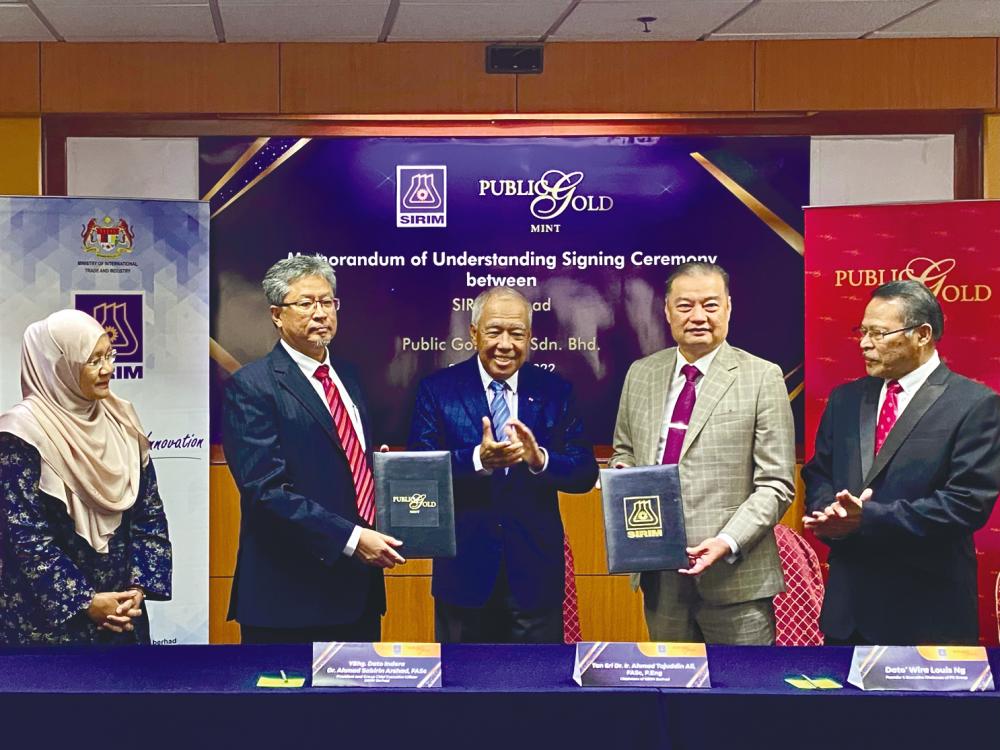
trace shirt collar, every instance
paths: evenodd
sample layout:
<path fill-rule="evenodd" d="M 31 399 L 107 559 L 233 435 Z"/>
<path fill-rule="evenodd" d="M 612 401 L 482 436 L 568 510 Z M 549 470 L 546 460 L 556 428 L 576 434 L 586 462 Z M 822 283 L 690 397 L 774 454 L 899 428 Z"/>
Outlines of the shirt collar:
<path fill-rule="evenodd" d="M 935 349 L 928 361 L 898 379 L 898 381 L 904 392 L 912 394 L 919 389 L 930 375 L 940 365 L 940 358 Z"/>
<path fill-rule="evenodd" d="M 713 361 L 722 347 L 721 343 L 720 345 L 707 354 L 692 363 L 702 374 L 702 376 L 706 375 Z M 674 380 L 682 376 L 681 370 L 688 363 L 678 348 L 676 355 L 676 359 L 674 373 Z"/>
<path fill-rule="evenodd" d="M 320 365 L 325 364 L 333 368 L 330 364 L 329 351 L 325 349 L 325 356 L 323 362 L 321 363 L 291 347 L 284 339 L 279 339 L 281 344 L 289 355 L 300 369 L 311 377 Z"/>
<path fill-rule="evenodd" d="M 476 360 L 484 390 L 489 391 L 491 383 L 494 379 L 485 369 L 477 353 Z M 517 370 L 505 381 L 513 395 L 517 394 L 518 379 L 519 375 L 519 370 Z"/>

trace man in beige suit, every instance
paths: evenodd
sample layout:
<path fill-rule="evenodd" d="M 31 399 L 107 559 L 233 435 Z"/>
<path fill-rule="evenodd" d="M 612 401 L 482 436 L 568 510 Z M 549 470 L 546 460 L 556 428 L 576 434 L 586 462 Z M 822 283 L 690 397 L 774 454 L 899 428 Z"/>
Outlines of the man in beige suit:
<path fill-rule="evenodd" d="M 775 626 L 772 597 L 785 589 L 773 529 L 794 498 L 794 426 L 786 388 L 780 367 L 726 344 L 731 308 L 728 274 L 718 264 L 690 263 L 681 266 L 667 279 L 665 315 L 677 345 L 634 362 L 626 376 L 617 419 L 610 465 L 621 467 L 678 463 L 689 556 L 688 569 L 646 572 L 632 581 L 642 587 L 647 625 L 653 640 L 760 645 L 774 644 Z"/>

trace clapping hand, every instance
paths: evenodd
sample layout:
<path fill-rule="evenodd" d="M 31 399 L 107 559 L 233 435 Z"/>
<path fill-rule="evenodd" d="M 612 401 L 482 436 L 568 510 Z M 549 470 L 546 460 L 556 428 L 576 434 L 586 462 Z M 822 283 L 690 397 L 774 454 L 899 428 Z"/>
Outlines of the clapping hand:
<path fill-rule="evenodd" d="M 545 461 L 545 456 L 531 430 L 524 423 L 517 419 L 510 419 L 507 424 L 508 431 L 512 431 L 513 438 L 518 441 L 523 445 L 523 460 L 536 472 L 543 468 Z"/>
<path fill-rule="evenodd" d="M 856 497 L 845 489 L 837 493 L 834 501 L 821 511 L 815 511 L 810 515 L 803 517 L 804 528 L 811 530 L 820 538 L 834 539 L 846 536 L 856 531 L 860 526 L 864 503 L 868 502 L 872 496 L 872 491 L 869 487 Z"/>
<path fill-rule="evenodd" d="M 492 426 L 490 419 L 484 416 L 482 420 L 483 432 L 479 452 L 480 461 L 485 469 L 491 470 L 510 467 L 524 460 L 525 447 L 513 425 L 509 423 L 505 426 L 506 438 L 498 443 L 493 437 Z"/>

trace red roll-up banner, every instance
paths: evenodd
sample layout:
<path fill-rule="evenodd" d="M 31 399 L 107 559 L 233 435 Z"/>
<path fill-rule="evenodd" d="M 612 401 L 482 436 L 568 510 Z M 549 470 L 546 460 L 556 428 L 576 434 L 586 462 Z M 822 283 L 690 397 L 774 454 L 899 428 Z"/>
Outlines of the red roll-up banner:
<path fill-rule="evenodd" d="M 952 370 L 1000 391 L 1000 201 L 955 201 L 934 203 L 823 207 L 805 209 L 805 357 L 806 457 L 812 456 L 816 430 L 831 390 L 839 384 L 865 375 L 860 348 L 850 329 L 859 324 L 873 288 L 895 279 L 916 279 L 926 284 L 940 300 L 945 316 L 945 333 L 939 344 L 939 354 Z M 987 525 L 976 534 L 980 605 L 980 641 L 985 645 L 998 645 L 996 586 L 1000 568 L 1000 502 Z M 822 554 L 826 545 L 816 544 Z"/>

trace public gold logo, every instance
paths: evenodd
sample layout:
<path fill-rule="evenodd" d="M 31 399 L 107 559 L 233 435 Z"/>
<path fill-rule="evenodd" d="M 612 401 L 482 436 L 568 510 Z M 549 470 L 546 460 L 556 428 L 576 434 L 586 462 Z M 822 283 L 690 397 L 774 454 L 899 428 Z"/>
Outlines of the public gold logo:
<path fill-rule="evenodd" d="M 927 286 L 933 294 L 945 302 L 986 302 L 992 297 L 992 287 L 985 284 L 960 284 L 948 283 L 949 276 L 958 264 L 954 257 L 937 260 L 926 257 L 917 257 L 910 260 L 903 269 L 855 269 L 835 271 L 835 287 L 875 287 L 891 281 L 904 280 L 915 280 Z"/>
<path fill-rule="evenodd" d="M 623 498 L 626 535 L 629 539 L 662 537 L 663 533 L 660 500 L 660 496 L 633 496 Z"/>
<path fill-rule="evenodd" d="M 392 501 L 396 503 L 406 504 L 410 514 L 419 514 L 422 509 L 427 508 L 437 508 L 437 502 L 432 500 L 427 500 L 427 493 L 415 493 L 411 495 L 392 496 Z"/>

